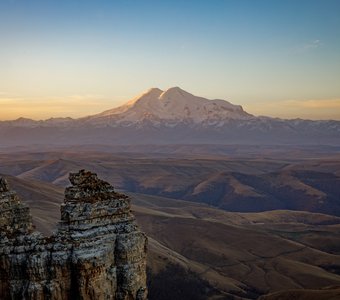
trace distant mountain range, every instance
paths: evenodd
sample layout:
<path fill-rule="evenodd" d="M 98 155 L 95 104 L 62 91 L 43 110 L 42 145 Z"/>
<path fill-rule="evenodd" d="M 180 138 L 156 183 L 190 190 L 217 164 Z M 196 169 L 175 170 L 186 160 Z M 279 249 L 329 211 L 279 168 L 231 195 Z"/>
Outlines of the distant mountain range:
<path fill-rule="evenodd" d="M 52 118 L 47 120 L 39 121 L 23 118 L 11 121 L 0 121 L 0 146 L 9 146 L 33 144 L 67 145 L 82 144 L 108 144 L 113 145 L 136 144 L 275 144 L 314 145 L 340 145 L 340 121 L 329 120 L 323 121 L 316 121 L 297 119 L 288 120 L 268 117 L 257 117 L 245 112 L 241 106 L 232 104 L 224 100 L 210 100 L 195 96 L 177 87 L 174 87 L 164 91 L 154 87 L 121 106 L 98 114 L 77 119 L 67 118 Z"/>

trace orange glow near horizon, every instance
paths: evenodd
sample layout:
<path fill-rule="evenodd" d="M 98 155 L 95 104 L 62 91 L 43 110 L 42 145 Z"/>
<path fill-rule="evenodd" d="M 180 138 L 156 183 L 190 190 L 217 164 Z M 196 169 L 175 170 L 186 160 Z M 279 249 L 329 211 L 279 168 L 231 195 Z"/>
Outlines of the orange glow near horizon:
<path fill-rule="evenodd" d="M 166 1 L 95 1 L 73 0 L 45 1 L 1 0 L 0 5 L 0 121 L 25 117 L 35 119 L 47 119 L 53 117 L 81 117 L 98 113 L 118 106 L 151 87 L 168 88 L 172 86 L 178 86 L 195 95 L 210 99 L 223 99 L 242 106 L 251 114 L 286 118 L 339 119 L 340 79 L 340 1 L 301 0 L 297 1 Z"/>
<path fill-rule="evenodd" d="M 271 102 L 265 102 L 249 103 L 244 105 L 244 109 L 248 112 L 257 115 L 267 116 L 291 119 L 299 118 L 303 119 L 320 120 L 326 120 L 331 119 L 336 120 L 340 120 L 340 99 L 320 99 L 318 100 L 312 99 L 310 100 L 287 100 Z"/>
<path fill-rule="evenodd" d="M 51 118 L 66 117 L 77 118 L 95 114 L 120 106 L 129 100 L 117 101 L 106 99 L 100 96 L 94 95 L 75 95 L 67 97 L 54 97 L 47 100 L 41 99 L 0 97 L 0 120 L 13 120 L 22 117 L 37 120 L 43 120 Z M 273 117 L 285 118 L 289 119 L 298 118 L 317 120 L 328 119 L 340 120 L 340 99 L 313 99 L 311 100 L 294 100 L 236 103 L 231 100 L 232 104 L 240 104 L 249 113 L 259 116 L 259 115 Z"/>
<path fill-rule="evenodd" d="M 50 100 L 17 98 L 0 98 L 0 120 L 13 120 L 22 117 L 37 120 L 43 120 L 51 118 L 64 117 L 78 118 L 102 112 L 104 110 L 112 108 L 115 104 L 108 100 L 104 99 L 98 99 L 94 96 L 89 95 L 85 96 L 74 95 L 74 96 L 59 98 L 51 98 Z"/>

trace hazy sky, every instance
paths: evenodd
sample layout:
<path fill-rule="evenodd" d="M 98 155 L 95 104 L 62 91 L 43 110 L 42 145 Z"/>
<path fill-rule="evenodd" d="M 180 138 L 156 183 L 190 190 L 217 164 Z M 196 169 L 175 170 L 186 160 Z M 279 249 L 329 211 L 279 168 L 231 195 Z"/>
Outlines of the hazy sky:
<path fill-rule="evenodd" d="M 167 88 L 173 86 L 178 86 L 196 95 L 212 98 L 221 98 L 244 106 L 250 113 L 284 117 L 299 117 L 317 119 L 333 118 L 340 119 L 340 0 L 209 0 L 155 1 L 141 0 L 0 0 L 0 119 L 11 119 L 23 116 L 37 119 L 59 116 L 81 116 L 96 113 L 116 106 L 151 87 Z"/>

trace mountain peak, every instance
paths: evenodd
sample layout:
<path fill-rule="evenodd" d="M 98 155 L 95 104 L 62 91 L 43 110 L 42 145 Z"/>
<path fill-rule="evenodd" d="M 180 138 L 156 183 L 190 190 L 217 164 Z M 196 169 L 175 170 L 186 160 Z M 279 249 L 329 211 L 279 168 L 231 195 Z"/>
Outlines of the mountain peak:
<path fill-rule="evenodd" d="M 131 104 L 130 105 L 136 102 L 138 102 L 138 100 L 143 98 L 146 97 L 159 97 L 164 91 L 158 88 L 151 88 L 147 90 L 133 98 L 129 101 L 128 100 L 127 104 Z"/>
<path fill-rule="evenodd" d="M 156 143 L 187 142 L 192 143 L 212 141 L 220 143 L 252 143 L 258 140 L 261 144 L 274 141 L 280 144 L 289 143 L 296 143 L 301 138 L 302 144 L 311 143 L 319 144 L 321 140 L 332 145 L 339 145 L 340 122 L 331 120 L 323 121 L 289 120 L 275 119 L 268 117 L 256 117 L 244 111 L 240 105 L 236 105 L 224 100 L 215 99 L 211 100 L 191 94 L 178 87 L 172 87 L 164 90 L 157 88 L 152 88 L 137 96 L 121 106 L 93 115 L 78 119 L 56 118 L 43 121 L 34 121 L 23 118 L 13 121 L 0 122 L 1 147 L 14 144 L 18 142 L 26 144 L 43 141 L 55 142 L 55 133 L 63 135 L 70 128 L 68 137 L 73 137 L 68 142 L 74 144 L 73 139 L 82 143 L 96 142 L 115 143 L 116 138 L 121 143 Z M 20 130 L 20 128 L 30 128 L 30 130 Z M 65 139 L 61 139 L 59 143 L 63 144 Z M 324 134 L 325 130 L 330 133 Z M 104 128 L 103 132 L 98 130 Z M 5 141 L 10 137 L 9 142 Z"/>
<path fill-rule="evenodd" d="M 156 87 L 154 87 L 147 90 L 147 91 L 142 94 L 160 94 L 164 92 L 165 91 L 163 91 L 160 89 Z"/>
<path fill-rule="evenodd" d="M 163 92 L 160 96 L 161 99 L 168 98 L 180 97 L 181 98 L 186 97 L 190 96 L 189 97 L 193 96 L 193 95 L 187 92 L 179 87 L 172 87 Z"/>
<path fill-rule="evenodd" d="M 212 124 L 224 124 L 225 121 L 231 119 L 247 119 L 252 116 L 244 111 L 241 106 L 232 104 L 224 100 L 209 100 L 205 98 L 196 96 L 176 86 L 163 91 L 158 88 L 152 88 L 148 90 L 121 106 L 104 112 L 98 115 L 93 116 L 89 119 L 96 120 L 99 124 L 107 122 L 107 118 L 116 124 L 138 124 L 146 120 L 158 125 L 164 123 L 173 125 L 182 123 L 201 124 L 207 123 Z"/>
<path fill-rule="evenodd" d="M 189 93 L 177 86 L 173 87 L 171 87 L 167 89 L 164 91 L 156 87 L 151 88 L 146 91 L 139 96 L 138 96 L 134 99 L 147 95 L 157 96 L 157 97 L 161 98 L 165 96 L 179 96 L 192 95 Z"/>
<path fill-rule="evenodd" d="M 175 92 L 183 92 L 187 93 L 186 91 L 177 86 L 176 87 L 172 87 L 167 89 L 165 92 L 170 92 L 168 93 Z"/>

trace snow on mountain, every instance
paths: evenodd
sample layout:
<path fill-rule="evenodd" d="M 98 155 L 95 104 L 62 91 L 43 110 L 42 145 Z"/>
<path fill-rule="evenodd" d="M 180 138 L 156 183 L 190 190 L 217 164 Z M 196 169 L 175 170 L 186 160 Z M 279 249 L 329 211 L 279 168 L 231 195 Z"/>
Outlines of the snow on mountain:
<path fill-rule="evenodd" d="M 0 147 L 7 145 L 54 144 L 159 144 L 177 144 L 181 143 L 192 144 L 287 144 L 314 145 L 335 145 L 340 146 L 340 121 L 329 120 L 321 121 L 315 121 L 298 119 L 288 120 L 266 117 L 256 117 L 244 111 L 241 106 L 232 104 L 224 100 L 210 100 L 195 96 L 177 87 L 173 87 L 165 91 L 155 88 L 149 90 L 121 106 L 98 114 L 78 119 L 64 118 L 53 118 L 42 121 L 38 121 L 22 118 L 12 121 L 6 121 L 0 122 Z"/>
<path fill-rule="evenodd" d="M 96 124 L 105 123 L 109 120 L 118 124 L 124 124 L 139 123 L 148 120 L 154 123 L 160 122 L 176 124 L 177 123 L 190 123 L 199 124 L 206 123 L 215 124 L 220 123 L 227 119 L 248 119 L 253 116 L 244 111 L 242 107 L 238 105 L 234 105 L 224 100 L 210 100 L 200 97 L 195 96 L 177 87 L 174 87 L 164 91 L 157 88 L 153 88 L 123 105 L 119 107 L 87 118 L 87 122 Z"/>

